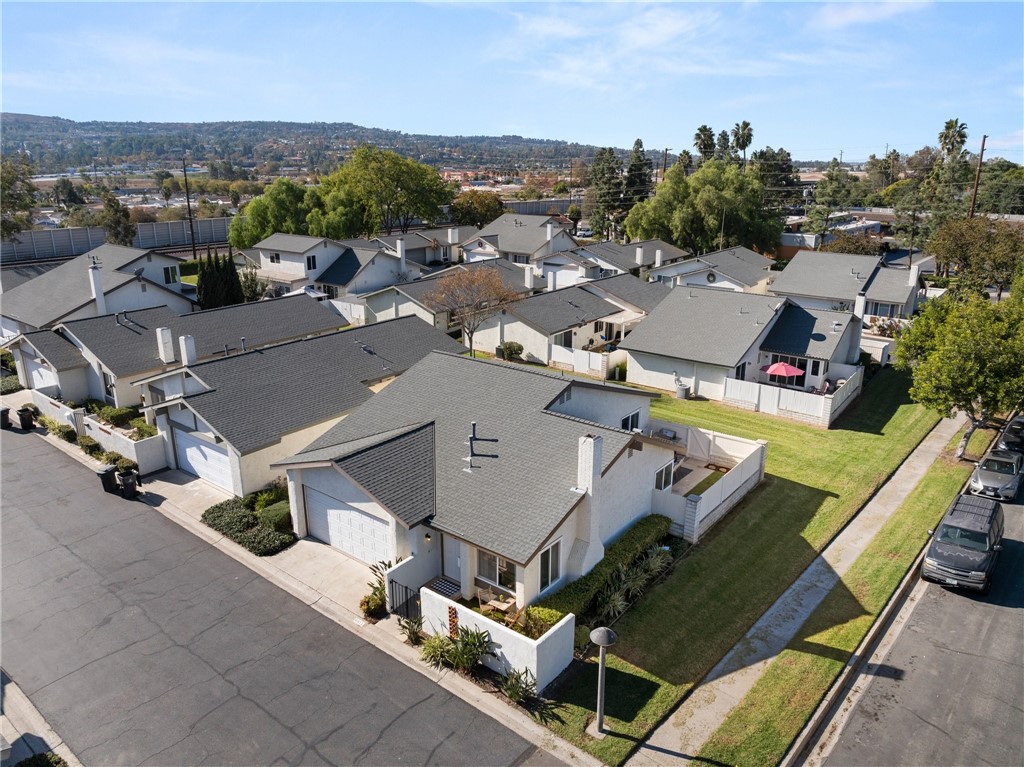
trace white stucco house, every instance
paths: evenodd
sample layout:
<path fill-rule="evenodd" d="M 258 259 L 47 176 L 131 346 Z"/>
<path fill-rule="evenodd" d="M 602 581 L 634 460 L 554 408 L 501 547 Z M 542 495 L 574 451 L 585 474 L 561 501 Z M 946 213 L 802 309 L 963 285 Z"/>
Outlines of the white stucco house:
<path fill-rule="evenodd" d="M 766 294 L 773 279 L 778 273 L 771 271 L 774 261 L 744 247 L 735 247 L 651 268 L 649 279 L 667 284 L 712 288 L 759 294 Z"/>

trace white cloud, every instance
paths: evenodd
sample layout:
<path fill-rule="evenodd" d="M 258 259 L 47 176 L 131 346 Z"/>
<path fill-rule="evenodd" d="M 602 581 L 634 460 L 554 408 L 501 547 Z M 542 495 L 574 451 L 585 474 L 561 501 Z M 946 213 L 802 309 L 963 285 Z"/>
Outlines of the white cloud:
<path fill-rule="evenodd" d="M 819 6 L 818 10 L 808 15 L 808 27 L 813 30 L 834 32 L 852 26 L 864 24 L 876 24 L 903 14 L 924 9 L 930 4 L 926 2 L 904 0 L 897 2 L 865 3 L 854 2 L 844 3 L 830 3 Z"/>

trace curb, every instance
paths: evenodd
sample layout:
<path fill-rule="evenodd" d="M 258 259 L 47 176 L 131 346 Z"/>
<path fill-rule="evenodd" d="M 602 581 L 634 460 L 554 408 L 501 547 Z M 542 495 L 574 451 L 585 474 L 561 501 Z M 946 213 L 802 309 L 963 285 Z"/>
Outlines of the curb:
<path fill-rule="evenodd" d="M 70 767 L 82 767 L 82 763 L 47 722 L 16 683 L 4 671 L 2 675 L 3 697 L 3 715 L 18 733 L 20 742 L 34 754 L 51 751 L 62 757 Z M 13 759 L 7 759 L 4 764 L 13 764 Z"/>

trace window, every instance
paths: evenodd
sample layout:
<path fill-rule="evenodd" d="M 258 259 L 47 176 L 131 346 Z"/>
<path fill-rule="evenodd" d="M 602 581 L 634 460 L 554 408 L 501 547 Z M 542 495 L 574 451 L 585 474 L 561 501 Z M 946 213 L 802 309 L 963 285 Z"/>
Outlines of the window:
<path fill-rule="evenodd" d="M 480 579 L 514 592 L 516 584 L 516 571 L 515 564 L 505 559 L 478 549 L 478 575 Z"/>
<path fill-rule="evenodd" d="M 670 488 L 672 484 L 672 473 L 673 465 L 671 461 L 656 472 L 656 478 L 655 485 L 657 490 L 665 490 Z"/>
<path fill-rule="evenodd" d="M 557 334 L 553 338 L 553 344 L 559 346 L 568 348 L 572 348 L 572 337 L 573 333 L 572 330 L 567 330 Z"/>
<path fill-rule="evenodd" d="M 177 266 L 168 266 L 163 268 L 163 274 L 164 284 L 171 284 L 178 282 Z"/>
<path fill-rule="evenodd" d="M 621 419 L 621 427 L 623 430 L 632 431 L 639 428 L 640 416 L 640 411 L 638 410 Z"/>
<path fill-rule="evenodd" d="M 603 321 L 594 321 L 594 334 L 605 334 L 606 323 Z"/>
<path fill-rule="evenodd" d="M 540 553 L 540 591 L 543 591 L 559 580 L 560 576 L 560 542 L 557 541 Z"/>
<path fill-rule="evenodd" d="M 115 401 L 115 390 L 116 392 L 115 380 L 111 374 L 106 371 L 102 371 L 102 378 L 105 397 L 112 405 Z"/>
<path fill-rule="evenodd" d="M 747 364 L 745 361 L 736 367 L 735 372 L 735 378 L 738 380 L 745 380 L 745 376 Z"/>
<path fill-rule="evenodd" d="M 140 291 L 144 293 L 147 292 L 147 285 L 144 283 L 140 283 Z"/>
<path fill-rule="evenodd" d="M 526 255 L 513 254 L 513 262 L 517 264 L 523 264 L 521 265 L 529 264 L 529 257 Z"/>
<path fill-rule="evenodd" d="M 333 285 L 322 284 L 319 287 L 322 292 L 326 294 L 329 299 L 337 299 L 337 287 Z"/>
<path fill-rule="evenodd" d="M 561 405 L 571 400 L 572 394 L 571 388 L 567 388 L 566 390 L 561 393 L 554 403 L 557 405 Z"/>
<path fill-rule="evenodd" d="M 269 257 L 269 263 L 274 264 L 280 264 L 281 260 L 280 253 L 272 253 Z"/>
<path fill-rule="evenodd" d="M 809 360 L 805 358 L 778 354 L 772 354 L 769 365 L 778 362 L 783 362 L 796 367 L 802 371 L 800 375 L 787 377 L 775 375 L 770 375 L 769 380 L 773 383 L 792 386 L 802 387 L 805 383 Z"/>
<path fill-rule="evenodd" d="M 812 376 L 818 376 L 820 371 L 820 360 L 813 360 L 811 364 L 811 372 L 810 370 Z"/>
<path fill-rule="evenodd" d="M 307 271 L 316 270 L 316 255 L 308 255 L 306 258 L 306 267 Z"/>

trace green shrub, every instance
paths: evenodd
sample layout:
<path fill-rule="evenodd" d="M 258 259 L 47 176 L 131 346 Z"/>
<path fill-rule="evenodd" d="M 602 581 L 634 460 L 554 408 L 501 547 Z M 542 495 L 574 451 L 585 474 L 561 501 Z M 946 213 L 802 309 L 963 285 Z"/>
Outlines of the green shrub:
<path fill-rule="evenodd" d="M 290 510 L 290 505 L 287 499 L 263 508 L 257 507 L 256 515 L 259 521 L 263 526 L 281 533 L 292 533 L 292 524 Z"/>
<path fill-rule="evenodd" d="M 133 441 L 137 441 L 158 435 L 158 429 L 154 426 L 147 423 L 144 417 L 130 419 L 129 425 L 135 430 L 132 436 Z"/>
<path fill-rule="evenodd" d="M 69 424 L 57 424 L 56 436 L 65 441 L 72 444 L 75 444 L 78 436 L 75 428 Z"/>
<path fill-rule="evenodd" d="M 556 610 L 541 606 L 536 605 L 527 607 L 524 617 L 524 626 L 527 636 L 536 639 L 542 636 L 563 618 L 563 614 Z"/>
<path fill-rule="evenodd" d="M 0 394 L 11 394 L 19 391 L 23 389 L 20 383 L 17 375 L 8 375 L 0 377 Z"/>
<path fill-rule="evenodd" d="M 454 640 L 450 640 L 452 645 L 448 657 L 448 662 L 454 669 L 463 673 L 471 673 L 482 661 L 485 655 L 493 655 L 493 644 L 488 631 L 484 630 L 474 630 L 460 625 L 457 630 L 457 635 Z"/>
<path fill-rule="evenodd" d="M 126 457 L 115 451 L 107 451 L 102 453 L 103 454 L 97 457 L 104 463 L 110 465 L 115 465 L 122 460 Z"/>
<path fill-rule="evenodd" d="M 198 275 L 198 270 L 202 259 L 183 261 L 178 264 L 179 275 L 184 276 L 193 276 Z"/>
<path fill-rule="evenodd" d="M 524 348 L 522 344 L 514 341 L 507 341 L 501 344 L 502 353 L 505 360 L 510 360 L 518 358 L 521 358 Z"/>
<path fill-rule="evenodd" d="M 204 511 L 201 518 L 203 522 L 215 530 L 233 539 L 253 528 L 259 523 L 255 513 L 245 507 L 239 499 L 232 498 L 215 505 Z"/>
<path fill-rule="evenodd" d="M 255 494 L 255 502 L 254 509 L 258 511 L 275 504 L 288 499 L 288 491 L 286 485 L 278 483 L 273 483 L 265 489 Z"/>
<path fill-rule="evenodd" d="M 136 462 L 126 457 L 122 457 L 118 459 L 115 465 L 119 473 L 130 472 L 137 472 L 139 468 Z"/>
<path fill-rule="evenodd" d="M 238 535 L 229 536 L 232 540 L 241 545 L 252 553 L 258 556 L 268 556 L 278 553 L 293 544 L 297 538 L 291 533 L 283 533 L 260 525 L 258 525 Z"/>
<path fill-rule="evenodd" d="M 377 590 L 373 590 L 363 597 L 360 602 L 360 607 L 365 617 L 373 619 L 381 619 L 385 617 L 387 613 L 386 606 L 386 596 Z"/>
<path fill-rule="evenodd" d="M 530 669 L 517 670 L 513 669 L 498 682 L 498 689 L 513 703 L 520 705 L 536 697 L 536 681 Z"/>
<path fill-rule="evenodd" d="M 102 449 L 98 442 L 93 438 L 86 435 L 77 437 L 77 443 L 82 450 L 88 455 L 95 457 L 102 452 Z"/>
<path fill-rule="evenodd" d="M 247 494 L 243 496 L 240 502 L 246 508 L 252 511 L 255 511 L 257 498 L 259 494 L 259 491 Z"/>
<path fill-rule="evenodd" d="M 105 406 L 100 409 L 98 414 L 101 419 L 116 427 L 123 428 L 128 426 L 133 419 L 138 417 L 138 412 L 137 408 L 131 407 L 123 407 L 117 408 L 110 406 Z"/>
<path fill-rule="evenodd" d="M 576 624 L 574 631 L 574 649 L 577 654 L 582 655 L 590 643 L 590 636 L 591 626 Z"/>
<path fill-rule="evenodd" d="M 620 564 L 628 567 L 668 535 L 670 520 L 662 515 L 651 515 L 641 519 L 606 549 L 604 558 L 585 576 L 570 583 L 554 594 L 538 603 L 538 607 L 548 608 L 563 616 L 569 613 L 582 617 L 589 614 L 599 593 L 603 591 L 618 570 Z"/>
<path fill-rule="evenodd" d="M 416 646 L 422 643 L 424 638 L 423 633 L 423 617 L 419 616 L 412 618 L 399 618 L 398 623 L 401 632 L 407 639 L 411 645 Z"/>
<path fill-rule="evenodd" d="M 43 752 L 45 753 L 35 754 L 18 762 L 14 767 L 68 767 L 67 762 L 60 756 L 52 752 Z"/>
<path fill-rule="evenodd" d="M 452 644 L 450 638 L 444 635 L 431 635 L 425 639 L 421 647 L 421 659 L 435 668 L 440 668 L 449 665 L 448 660 Z"/>
<path fill-rule="evenodd" d="M 0 349 L 0 366 L 12 371 L 16 369 L 13 353 L 8 349 Z"/>
<path fill-rule="evenodd" d="M 44 427 L 48 433 L 54 436 L 58 436 L 58 430 L 61 425 L 61 423 L 55 419 L 48 416 L 38 416 L 37 419 L 38 424 Z"/>
<path fill-rule="evenodd" d="M 83 401 L 82 407 L 86 410 L 88 414 L 94 415 L 98 415 L 103 408 L 108 407 L 105 402 L 98 400 L 88 398 Z"/>

